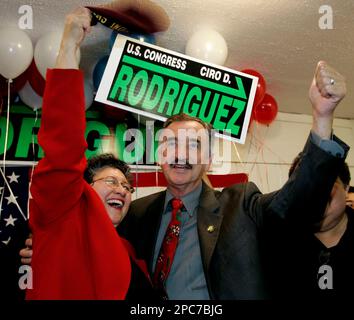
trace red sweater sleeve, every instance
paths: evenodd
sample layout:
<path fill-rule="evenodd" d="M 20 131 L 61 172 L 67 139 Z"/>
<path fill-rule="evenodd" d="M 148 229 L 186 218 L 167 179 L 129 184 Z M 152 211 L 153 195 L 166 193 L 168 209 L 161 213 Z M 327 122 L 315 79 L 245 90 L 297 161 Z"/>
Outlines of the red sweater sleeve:
<path fill-rule="evenodd" d="M 41 127 L 39 131 L 38 140 L 44 151 L 45 157 L 39 163 L 35 170 L 31 187 L 31 194 L 38 208 L 34 222 L 43 225 L 52 222 L 69 211 L 79 200 L 83 192 L 83 172 L 87 163 L 84 155 L 87 145 L 84 138 L 85 124 L 83 81 L 83 76 L 80 71 L 68 70 L 61 70 L 57 72 L 49 70 L 46 78 L 47 86 L 51 90 L 46 90 L 43 99 Z"/>

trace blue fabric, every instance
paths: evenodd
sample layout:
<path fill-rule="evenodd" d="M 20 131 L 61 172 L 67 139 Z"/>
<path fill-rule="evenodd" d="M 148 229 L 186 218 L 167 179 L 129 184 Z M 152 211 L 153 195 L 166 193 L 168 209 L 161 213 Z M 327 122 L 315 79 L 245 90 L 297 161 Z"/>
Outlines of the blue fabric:
<path fill-rule="evenodd" d="M 334 135 L 332 139 L 321 139 L 317 134 L 312 131 L 311 132 L 310 138 L 312 142 L 318 146 L 323 150 L 329 153 L 334 156 L 342 158 L 345 156 L 345 151 L 341 145 L 335 140 L 337 139 Z"/>

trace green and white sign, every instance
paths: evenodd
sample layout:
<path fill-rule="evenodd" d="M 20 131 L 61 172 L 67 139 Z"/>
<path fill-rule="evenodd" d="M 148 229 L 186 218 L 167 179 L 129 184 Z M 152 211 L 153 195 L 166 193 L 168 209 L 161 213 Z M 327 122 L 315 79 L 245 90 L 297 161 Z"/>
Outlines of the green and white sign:
<path fill-rule="evenodd" d="M 144 43 L 119 34 L 114 45 L 98 91 L 96 96 L 96 100 L 107 104 L 162 121 L 174 114 L 185 113 L 199 118 L 206 122 L 211 123 L 221 137 L 244 144 L 250 119 L 258 78 L 229 68 L 219 66 L 153 45 Z"/>

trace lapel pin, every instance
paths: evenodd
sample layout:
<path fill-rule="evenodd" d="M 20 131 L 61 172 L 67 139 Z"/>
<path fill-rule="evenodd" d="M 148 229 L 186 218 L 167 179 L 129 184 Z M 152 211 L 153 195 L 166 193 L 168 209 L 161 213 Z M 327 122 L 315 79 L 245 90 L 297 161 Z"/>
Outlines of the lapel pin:
<path fill-rule="evenodd" d="M 215 231 L 215 227 L 213 225 L 209 225 L 211 226 L 208 226 L 207 230 L 209 233 L 213 233 Z"/>

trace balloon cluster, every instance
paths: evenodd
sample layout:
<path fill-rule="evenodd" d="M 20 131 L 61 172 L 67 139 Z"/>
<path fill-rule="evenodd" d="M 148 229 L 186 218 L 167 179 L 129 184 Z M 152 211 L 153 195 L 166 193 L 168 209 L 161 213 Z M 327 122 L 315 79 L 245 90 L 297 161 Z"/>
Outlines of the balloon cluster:
<path fill-rule="evenodd" d="M 46 73 L 48 68 L 53 68 L 55 64 L 60 47 L 62 32 L 51 32 L 40 37 L 34 48 L 32 42 L 27 33 L 17 28 L 0 28 L 0 101 L 4 100 L 2 98 L 8 95 L 8 82 L 10 82 L 10 94 L 18 94 L 23 103 L 35 110 L 41 108 L 46 80 Z M 107 64 L 109 55 L 105 55 L 99 59 L 94 68 L 92 81 L 86 78 L 84 82 L 85 100 L 85 108 L 88 109 L 93 102 L 94 95 L 94 91 L 97 91 Z M 127 112 L 116 108 L 105 106 L 104 111 L 108 117 L 117 120 L 123 120 Z M 154 44 L 157 42 L 152 34 L 133 33 L 127 36 L 143 41 Z M 113 31 L 110 38 L 109 45 L 111 50 L 118 33 Z M 77 59 L 80 60 L 80 51 L 78 50 L 78 55 Z"/>
<path fill-rule="evenodd" d="M 59 51 L 62 32 L 52 32 L 41 37 L 33 48 L 31 40 L 25 32 L 16 28 L 0 28 L 0 99 L 8 94 L 8 81 L 10 81 L 10 93 L 18 93 L 23 102 L 35 110 L 41 107 L 46 78 L 46 72 L 48 68 L 53 68 Z M 227 59 L 228 49 L 225 39 L 216 31 L 207 27 L 202 27 L 190 37 L 186 45 L 186 54 L 219 65 L 223 65 Z M 266 92 L 266 84 L 262 75 L 257 71 L 245 68 L 242 72 L 258 77 L 258 80 L 251 119 L 268 126 L 276 117 L 278 110 L 277 104 L 274 98 Z M 89 108 L 93 101 L 94 91 L 98 90 L 109 56 L 105 55 L 98 60 L 93 70 L 93 86 L 87 78 L 84 83 L 85 95 L 85 109 Z M 126 111 L 104 105 L 103 111 L 109 117 L 119 121 L 124 119 L 127 113 Z M 156 43 L 155 35 L 138 33 L 124 34 L 152 45 Z M 113 30 L 109 42 L 109 49 L 113 48 L 118 33 Z M 139 121 L 144 121 L 145 117 L 140 116 Z M 78 61 L 80 58 L 80 51 L 78 51 Z"/>
<path fill-rule="evenodd" d="M 3 97 L 7 95 L 8 87 L 7 83 L 10 79 L 10 94 L 18 93 L 19 96 L 23 103 L 35 110 L 41 108 L 45 85 L 47 68 L 54 68 L 61 42 L 62 32 L 53 32 L 46 34 L 39 38 L 34 48 L 31 40 L 25 32 L 17 28 L 0 28 L 0 96 Z M 85 85 L 86 109 L 93 102 L 93 89 L 85 79 Z M 80 51 L 78 51 L 78 61 L 80 58 Z"/>
<path fill-rule="evenodd" d="M 241 72 L 258 77 L 258 82 L 255 95 L 252 112 L 251 120 L 255 120 L 257 122 L 261 124 L 268 125 L 273 122 L 276 117 L 278 112 L 278 108 L 276 100 L 271 95 L 266 93 L 266 83 L 264 77 L 258 72 L 252 69 L 246 69 Z"/>

